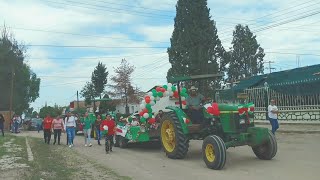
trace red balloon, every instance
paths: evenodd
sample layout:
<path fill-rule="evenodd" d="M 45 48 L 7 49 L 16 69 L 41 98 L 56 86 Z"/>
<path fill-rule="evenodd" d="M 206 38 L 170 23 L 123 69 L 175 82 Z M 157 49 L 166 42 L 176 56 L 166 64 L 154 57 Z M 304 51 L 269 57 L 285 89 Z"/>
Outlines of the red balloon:
<path fill-rule="evenodd" d="M 213 114 L 214 110 L 213 107 L 209 107 L 208 106 L 207 111 L 209 114 Z"/>
<path fill-rule="evenodd" d="M 149 99 L 145 99 L 145 101 L 148 105 L 151 101 L 150 97 Z"/>
<path fill-rule="evenodd" d="M 182 104 L 185 105 L 188 103 L 186 101 L 182 101 Z"/>
<path fill-rule="evenodd" d="M 161 87 L 157 87 L 156 90 L 158 92 L 162 91 L 161 90 Z"/>
<path fill-rule="evenodd" d="M 148 113 L 148 109 L 144 108 L 143 111 L 143 113 Z"/>
<path fill-rule="evenodd" d="M 146 95 L 145 100 L 150 99 L 150 96 L 147 96 Z"/>
<path fill-rule="evenodd" d="M 173 95 L 175 98 L 178 98 L 179 96 L 177 91 L 175 91 Z"/>
<path fill-rule="evenodd" d="M 143 116 L 144 112 L 142 111 L 138 113 L 140 114 L 138 115 Z"/>
<path fill-rule="evenodd" d="M 166 91 L 165 88 L 161 88 L 161 92 L 165 93 L 164 92 Z"/>
<path fill-rule="evenodd" d="M 156 118 L 152 118 L 148 120 L 149 125 L 150 124 L 154 124 L 156 120 L 154 119 Z"/>

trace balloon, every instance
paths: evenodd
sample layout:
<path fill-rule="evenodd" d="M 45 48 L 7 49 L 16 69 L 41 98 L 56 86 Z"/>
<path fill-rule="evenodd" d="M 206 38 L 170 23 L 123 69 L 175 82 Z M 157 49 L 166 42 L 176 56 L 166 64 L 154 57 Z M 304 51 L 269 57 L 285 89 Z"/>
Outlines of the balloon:
<path fill-rule="evenodd" d="M 158 96 L 161 97 L 163 96 L 163 92 L 158 92 Z"/>
<path fill-rule="evenodd" d="M 148 105 L 151 101 L 150 97 L 149 99 L 147 99 L 145 100 Z"/>
<path fill-rule="evenodd" d="M 209 107 L 208 106 L 207 111 L 209 114 L 213 114 L 214 110 L 212 107 Z"/>
<path fill-rule="evenodd" d="M 163 85 L 163 87 L 166 91 L 168 88 L 168 86 L 167 85 Z"/>
<path fill-rule="evenodd" d="M 156 97 L 156 100 L 159 101 L 160 99 L 160 97 Z"/>
<path fill-rule="evenodd" d="M 163 98 L 164 97 L 168 96 L 168 92 L 166 90 L 163 94 Z"/>
<path fill-rule="evenodd" d="M 149 112 L 148 111 L 148 109 L 144 108 L 143 111 L 145 113 Z"/>
<path fill-rule="evenodd" d="M 144 113 L 143 116 L 144 118 L 148 118 L 149 116 L 149 114 L 148 113 Z"/>
<path fill-rule="evenodd" d="M 151 109 L 151 105 L 149 104 L 147 104 L 146 107 L 147 109 Z"/>
<path fill-rule="evenodd" d="M 145 100 L 148 99 L 150 99 L 150 96 L 145 96 Z"/>
<path fill-rule="evenodd" d="M 155 101 L 151 101 L 150 104 L 152 106 L 156 105 L 155 104 Z"/>
<path fill-rule="evenodd" d="M 178 98 L 178 92 L 176 90 L 173 94 L 174 97 L 177 98 Z"/>
<path fill-rule="evenodd" d="M 156 89 L 154 89 L 152 90 L 152 94 L 155 98 L 157 96 L 157 92 Z"/>
<path fill-rule="evenodd" d="M 148 109 L 148 113 L 152 113 L 152 109 L 150 109 L 152 108 Z"/>
<path fill-rule="evenodd" d="M 165 88 L 161 88 L 161 92 L 164 92 L 162 93 L 166 92 L 166 89 Z"/>
<path fill-rule="evenodd" d="M 172 92 L 172 88 L 170 87 L 168 87 L 167 92 Z"/>
<path fill-rule="evenodd" d="M 149 118 L 152 118 L 152 112 L 149 113 Z"/>
<path fill-rule="evenodd" d="M 186 88 L 182 88 L 181 92 L 184 93 L 188 92 L 187 91 L 187 89 Z"/>
<path fill-rule="evenodd" d="M 187 99 L 185 97 L 181 97 L 181 100 L 184 101 Z"/>
<path fill-rule="evenodd" d="M 139 115 L 140 117 L 143 116 L 144 112 L 142 111 L 138 113 L 140 114 Z"/>
<path fill-rule="evenodd" d="M 149 125 L 150 124 L 153 124 L 157 121 L 153 118 L 152 118 L 148 120 Z"/>
<path fill-rule="evenodd" d="M 172 87 L 172 83 L 168 83 L 168 87 Z"/>
<path fill-rule="evenodd" d="M 176 87 L 174 86 L 172 86 L 172 91 L 176 91 Z"/>
<path fill-rule="evenodd" d="M 186 101 L 182 101 L 182 104 L 185 105 L 187 104 Z"/>
<path fill-rule="evenodd" d="M 181 92 L 181 96 L 184 97 L 186 96 L 186 93 L 185 92 Z"/>
<path fill-rule="evenodd" d="M 151 97 L 153 93 L 152 92 L 148 92 L 148 96 L 150 96 Z"/>
<path fill-rule="evenodd" d="M 132 117 L 129 117 L 128 120 L 129 123 L 133 122 L 132 121 Z"/>
<path fill-rule="evenodd" d="M 143 99 L 141 103 L 143 104 L 146 104 L 146 101 L 144 100 Z"/>
<path fill-rule="evenodd" d="M 154 101 L 155 99 L 154 95 L 153 97 L 152 95 L 150 98 L 151 101 Z"/>
<path fill-rule="evenodd" d="M 142 117 L 141 116 L 140 121 L 141 123 L 145 123 L 146 122 L 146 118 Z"/>
<path fill-rule="evenodd" d="M 156 90 L 158 92 L 162 91 L 161 90 L 161 87 L 157 87 Z"/>
<path fill-rule="evenodd" d="M 169 94 L 169 96 L 173 96 L 174 94 L 174 92 L 170 91 Z"/>
<path fill-rule="evenodd" d="M 145 108 L 146 105 L 144 104 L 140 104 L 140 108 L 142 109 Z"/>

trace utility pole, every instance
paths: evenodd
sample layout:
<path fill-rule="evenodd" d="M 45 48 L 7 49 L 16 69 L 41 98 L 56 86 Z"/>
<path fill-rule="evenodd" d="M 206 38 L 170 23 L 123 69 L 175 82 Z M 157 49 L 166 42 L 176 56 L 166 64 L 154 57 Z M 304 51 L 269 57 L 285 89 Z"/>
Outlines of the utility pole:
<path fill-rule="evenodd" d="M 296 55 L 297 66 L 299 69 L 300 65 L 300 56 L 298 55 Z"/>
<path fill-rule="evenodd" d="M 12 113 L 13 99 L 13 92 L 14 82 L 14 78 L 15 74 L 14 69 L 15 68 L 11 67 L 11 82 L 10 97 L 10 105 L 9 109 L 10 113 L 10 120 L 12 117 Z"/>
<path fill-rule="evenodd" d="M 274 63 L 274 61 L 269 61 L 264 63 L 268 63 L 269 65 L 270 66 L 266 69 L 269 69 L 271 75 L 273 69 L 274 70 L 277 68 L 272 68 L 271 65 L 271 63 Z"/>
<path fill-rule="evenodd" d="M 79 95 L 77 90 L 77 109 L 79 109 Z"/>

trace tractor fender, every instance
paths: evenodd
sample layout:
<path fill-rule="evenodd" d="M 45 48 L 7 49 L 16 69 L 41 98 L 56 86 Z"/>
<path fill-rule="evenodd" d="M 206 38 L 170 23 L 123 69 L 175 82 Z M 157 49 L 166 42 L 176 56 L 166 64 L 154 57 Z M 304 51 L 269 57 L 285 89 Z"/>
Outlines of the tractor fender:
<path fill-rule="evenodd" d="M 185 122 L 183 118 L 187 118 L 187 119 L 189 118 L 183 110 L 178 107 L 174 106 L 169 106 L 164 109 L 172 110 L 174 113 L 175 111 L 175 113 L 179 120 L 182 127 L 183 132 L 184 134 L 188 134 L 189 132 L 188 126 L 191 125 L 192 125 L 192 124 L 191 120 L 187 125 Z"/>

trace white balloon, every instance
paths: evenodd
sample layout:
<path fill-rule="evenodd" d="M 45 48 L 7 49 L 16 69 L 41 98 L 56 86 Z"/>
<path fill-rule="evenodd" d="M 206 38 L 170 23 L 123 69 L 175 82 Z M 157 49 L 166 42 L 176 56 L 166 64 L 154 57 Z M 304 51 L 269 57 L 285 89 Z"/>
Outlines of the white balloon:
<path fill-rule="evenodd" d="M 172 87 L 172 83 L 168 83 L 167 87 L 168 85 L 168 87 Z"/>
<path fill-rule="evenodd" d="M 155 97 L 154 96 L 150 96 L 150 100 L 153 101 L 155 100 Z"/>
<path fill-rule="evenodd" d="M 185 97 L 181 97 L 181 100 L 184 101 L 187 99 Z"/>
<path fill-rule="evenodd" d="M 144 113 L 143 116 L 144 118 L 148 118 L 149 116 L 149 114 L 148 113 Z"/>
<path fill-rule="evenodd" d="M 166 90 L 163 94 L 163 97 L 165 97 L 169 94 L 168 93 Z"/>
<path fill-rule="evenodd" d="M 140 108 L 142 109 L 145 108 L 145 104 L 140 104 Z"/>
<path fill-rule="evenodd" d="M 170 87 L 171 88 L 168 87 L 167 91 L 170 92 L 172 92 L 172 88 Z"/>
<path fill-rule="evenodd" d="M 144 100 L 143 99 L 141 103 L 143 104 L 146 104 L 146 101 Z"/>
<path fill-rule="evenodd" d="M 155 104 L 154 100 L 153 102 L 152 100 L 150 103 L 151 106 L 154 106 Z"/>
<path fill-rule="evenodd" d="M 160 99 L 160 97 L 157 97 L 156 100 L 159 101 Z"/>
<path fill-rule="evenodd" d="M 170 96 L 173 96 L 174 93 L 171 91 L 169 93 Z"/>
<path fill-rule="evenodd" d="M 152 97 L 153 93 L 152 92 L 148 92 L 148 96 Z"/>

